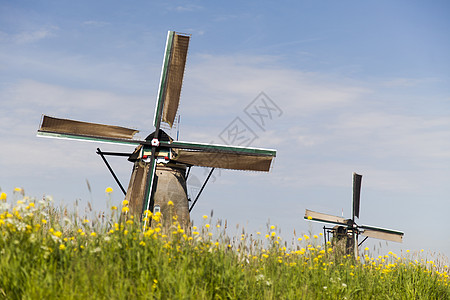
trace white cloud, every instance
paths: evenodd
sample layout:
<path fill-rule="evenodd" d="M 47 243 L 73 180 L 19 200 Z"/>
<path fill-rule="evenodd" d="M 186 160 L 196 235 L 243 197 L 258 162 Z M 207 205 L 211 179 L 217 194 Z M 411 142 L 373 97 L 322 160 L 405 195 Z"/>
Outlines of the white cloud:
<path fill-rule="evenodd" d="M 147 100 L 136 96 L 126 95 L 99 90 L 70 88 L 62 86 L 54 85 L 31 80 L 23 80 L 11 86 L 2 92 L 0 99 L 6 103 L 6 107 L 10 113 L 23 118 L 38 117 L 42 114 L 47 114 L 58 117 L 79 119 L 79 120 L 97 123 L 105 122 L 114 125 L 119 125 L 131 127 L 142 125 L 141 120 L 143 116 L 139 104 L 147 102 Z"/>
<path fill-rule="evenodd" d="M 366 140 L 370 147 L 363 147 L 375 156 L 380 157 L 399 157 L 412 159 L 417 158 L 432 160 L 450 158 L 450 121 L 445 117 L 428 116 L 418 115 L 414 116 L 410 115 L 403 115 L 380 111 L 366 111 L 366 112 L 342 115 L 338 123 L 330 124 L 330 129 L 337 134 L 341 133 L 342 138 L 350 139 L 352 138 L 358 141 L 362 141 Z"/>

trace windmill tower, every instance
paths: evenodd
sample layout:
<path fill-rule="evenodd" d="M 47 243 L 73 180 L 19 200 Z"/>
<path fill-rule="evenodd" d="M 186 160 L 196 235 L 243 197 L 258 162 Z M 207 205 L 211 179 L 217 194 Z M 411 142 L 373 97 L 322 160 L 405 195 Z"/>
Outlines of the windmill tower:
<path fill-rule="evenodd" d="M 332 241 L 336 248 L 341 252 L 345 254 L 354 254 L 356 258 L 358 255 L 358 247 L 369 237 L 401 243 L 404 233 L 399 231 L 366 225 L 357 225 L 355 221 L 356 216 L 359 220 L 360 204 L 360 194 L 361 188 L 362 176 L 353 172 L 353 198 L 352 219 L 347 219 L 340 217 L 317 212 L 306 209 L 304 218 L 310 220 L 336 225 L 331 228 L 324 227 L 324 230 L 327 230 L 332 233 L 333 237 Z M 366 237 L 358 244 L 358 238 L 359 234 Z M 327 238 L 325 234 L 323 238 Z"/>
<path fill-rule="evenodd" d="M 159 211 L 164 215 L 168 211 L 167 202 L 172 201 L 180 222 L 186 226 L 189 222 L 189 206 L 186 185 L 186 170 L 192 166 L 211 167 L 210 175 L 215 168 L 232 169 L 236 170 L 269 171 L 273 159 L 276 155 L 276 150 L 180 141 L 175 141 L 161 129 L 162 123 L 173 126 L 178 108 L 188 49 L 190 39 L 190 35 L 169 31 L 167 38 L 156 105 L 153 122 L 154 130 L 145 140 L 138 140 L 133 138 L 137 130 L 122 127 L 57 118 L 44 115 L 37 136 L 111 143 L 130 145 L 136 147 L 133 153 L 118 153 L 97 151 L 102 157 L 115 178 L 118 181 L 104 156 L 108 155 L 125 156 L 133 163 L 133 169 L 125 197 L 129 202 L 130 212 L 142 219 L 145 211 Z"/>

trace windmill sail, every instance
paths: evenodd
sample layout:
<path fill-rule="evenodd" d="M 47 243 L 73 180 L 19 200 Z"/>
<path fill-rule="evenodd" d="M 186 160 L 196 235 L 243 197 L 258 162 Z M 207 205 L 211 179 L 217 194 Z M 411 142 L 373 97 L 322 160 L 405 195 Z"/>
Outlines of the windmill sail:
<path fill-rule="evenodd" d="M 310 220 L 322 222 L 335 224 L 340 225 L 349 225 L 351 222 L 351 220 L 336 216 L 322 213 L 316 212 L 306 209 L 304 218 Z"/>
<path fill-rule="evenodd" d="M 249 155 L 234 153 L 224 153 L 214 152 L 196 151 L 184 150 L 182 149 L 177 151 L 178 155 L 175 161 L 182 163 L 195 166 L 210 167 L 226 169 L 261 171 L 269 171 L 273 157 L 269 156 L 261 156 Z"/>
<path fill-rule="evenodd" d="M 144 141 L 133 140 L 133 136 L 139 131 L 137 130 L 123 127 L 100 124 L 52 117 L 44 115 L 41 124 L 40 128 L 38 131 L 38 136 L 83 140 L 102 142 L 127 144 L 136 145 L 141 143 Z"/>
<path fill-rule="evenodd" d="M 164 59 L 161 74 L 160 85 L 154 119 L 154 124 L 158 129 L 160 121 L 167 123 L 172 127 L 175 119 L 179 104 L 180 97 L 189 43 L 190 36 L 181 34 L 169 30 L 168 34 Z"/>
<path fill-rule="evenodd" d="M 397 242 L 401 243 L 404 234 L 403 232 L 394 230 L 376 227 L 372 226 L 363 225 L 358 227 L 364 231 L 360 234 L 370 237 L 380 239 Z"/>
<path fill-rule="evenodd" d="M 176 156 L 174 160 L 181 163 L 197 166 L 240 170 L 263 171 L 269 171 L 273 159 L 276 155 L 276 151 L 271 149 L 266 149 L 247 147 L 241 147 L 222 145 L 174 141 L 171 143 L 160 143 L 174 149 Z"/>
<path fill-rule="evenodd" d="M 360 204 L 360 193 L 361 189 L 362 175 L 356 174 L 358 173 L 353 173 L 353 219 L 355 216 L 359 218 Z"/>

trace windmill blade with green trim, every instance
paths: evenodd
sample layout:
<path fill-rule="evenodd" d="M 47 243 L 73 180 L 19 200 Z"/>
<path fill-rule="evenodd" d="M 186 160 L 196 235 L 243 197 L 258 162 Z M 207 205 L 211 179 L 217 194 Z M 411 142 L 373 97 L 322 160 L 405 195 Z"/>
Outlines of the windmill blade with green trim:
<path fill-rule="evenodd" d="M 140 131 L 137 130 L 123 127 L 86 122 L 68 119 L 64 119 L 43 115 L 37 135 L 39 136 L 65 139 L 69 139 L 109 143 L 125 144 L 132 145 L 138 145 L 144 142 L 144 141 L 133 139 L 134 135 Z"/>
<path fill-rule="evenodd" d="M 165 52 L 158 93 L 153 124 L 158 130 L 160 126 L 160 122 L 165 122 L 172 128 L 179 104 L 184 73 L 187 58 L 188 46 L 189 48 L 190 35 L 182 34 L 171 31 L 169 31 L 167 38 Z"/>
<path fill-rule="evenodd" d="M 273 159 L 276 155 L 276 150 L 248 147 L 230 146 L 226 145 L 198 143 L 188 142 L 174 141 L 170 143 L 163 143 L 163 145 L 173 148 L 175 154 L 173 160 L 177 162 L 195 166 L 207 167 L 238 170 L 259 171 L 269 172 Z"/>

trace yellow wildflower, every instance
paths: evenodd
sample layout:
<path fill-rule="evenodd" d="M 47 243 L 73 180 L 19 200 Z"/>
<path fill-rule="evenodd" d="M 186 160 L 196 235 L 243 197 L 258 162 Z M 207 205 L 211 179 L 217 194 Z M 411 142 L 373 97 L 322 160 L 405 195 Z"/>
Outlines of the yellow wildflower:
<path fill-rule="evenodd" d="M 90 235 L 93 237 L 95 237 L 97 234 L 94 232 L 93 231 Z"/>
<path fill-rule="evenodd" d="M 60 244 L 59 249 L 61 250 L 65 250 L 66 248 L 67 247 L 63 244 Z"/>
<path fill-rule="evenodd" d="M 129 210 L 129 208 L 125 206 L 122 208 L 122 212 L 124 213 L 127 213 Z"/>
<path fill-rule="evenodd" d="M 210 227 L 210 224 L 205 224 L 205 227 L 208 228 Z"/>
<path fill-rule="evenodd" d="M 123 200 L 122 205 L 125 206 L 129 204 L 129 201 L 127 200 Z"/>
<path fill-rule="evenodd" d="M 175 204 L 173 202 L 169 200 L 167 204 L 170 206 L 173 206 Z"/>
<path fill-rule="evenodd" d="M 83 223 L 87 224 L 85 223 L 89 223 L 89 220 L 85 219 L 84 218 Z"/>
<path fill-rule="evenodd" d="M 46 224 L 48 222 L 44 219 L 43 219 L 40 221 L 44 224 Z"/>
<path fill-rule="evenodd" d="M 203 219 L 207 219 L 209 217 L 207 215 L 203 215 Z"/>
<path fill-rule="evenodd" d="M 113 191 L 113 189 L 111 187 L 107 187 L 105 190 L 105 191 L 107 194 L 111 194 Z"/>
<path fill-rule="evenodd" d="M 308 220 L 312 220 L 312 217 L 310 216 L 307 217 Z"/>
<path fill-rule="evenodd" d="M 117 206 L 112 206 L 111 209 L 113 210 L 117 210 Z"/>
<path fill-rule="evenodd" d="M 15 189 L 14 187 L 14 192 L 18 192 L 19 193 L 23 191 L 23 189 L 18 187 L 16 187 Z"/>
<path fill-rule="evenodd" d="M 0 200 L 5 201 L 6 201 L 7 197 L 7 194 L 3 192 L 0 194 Z"/>

